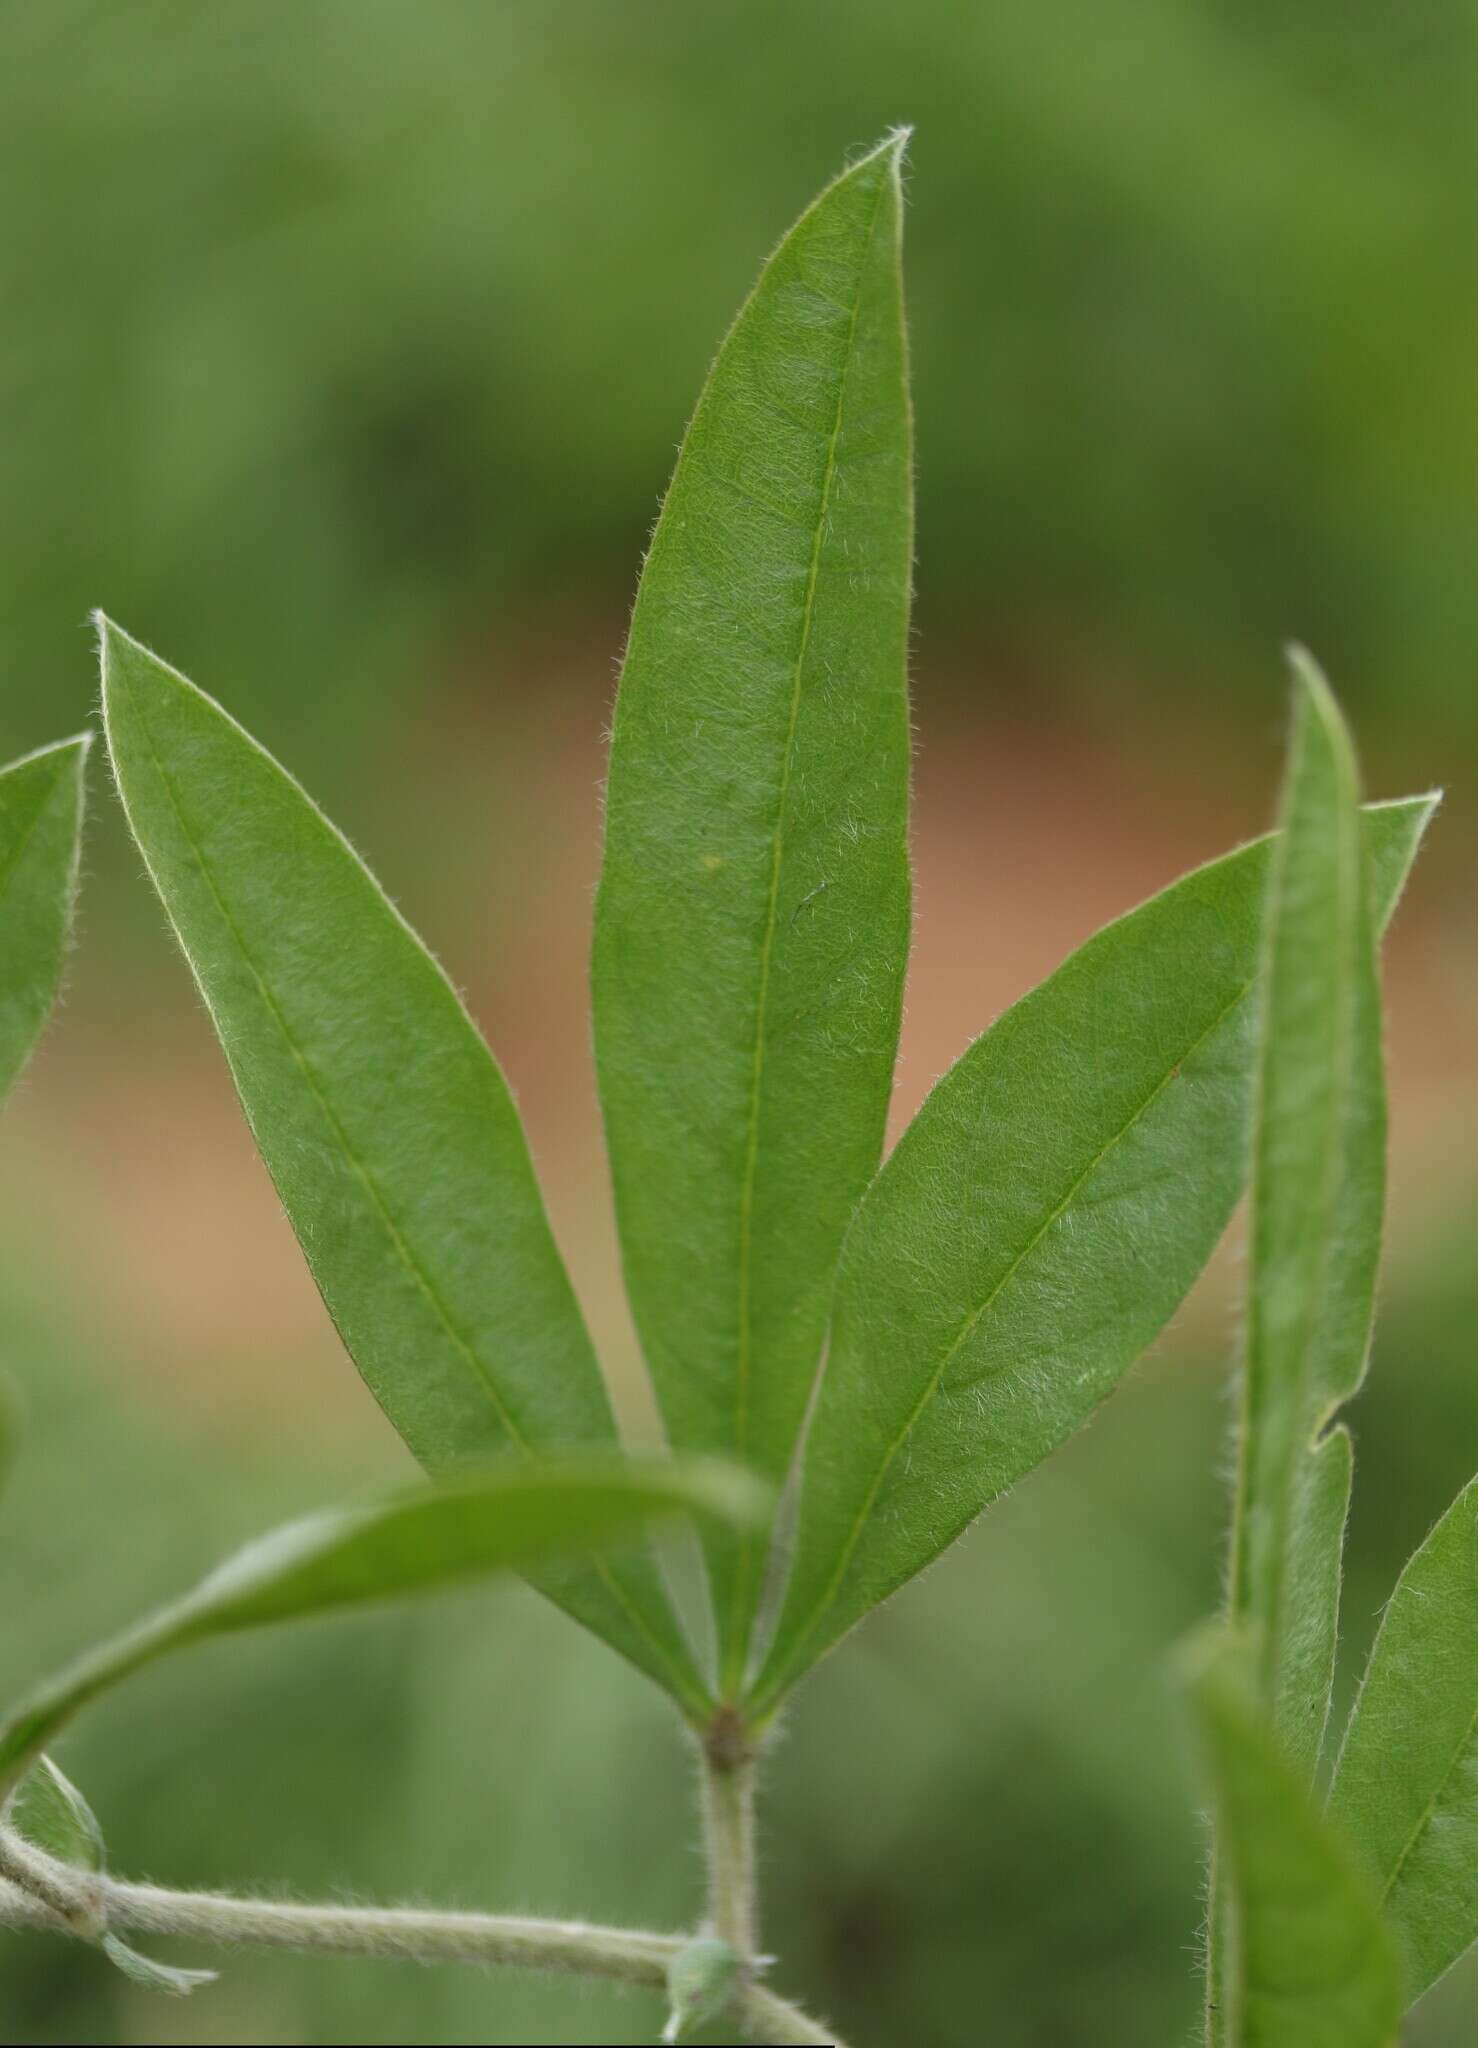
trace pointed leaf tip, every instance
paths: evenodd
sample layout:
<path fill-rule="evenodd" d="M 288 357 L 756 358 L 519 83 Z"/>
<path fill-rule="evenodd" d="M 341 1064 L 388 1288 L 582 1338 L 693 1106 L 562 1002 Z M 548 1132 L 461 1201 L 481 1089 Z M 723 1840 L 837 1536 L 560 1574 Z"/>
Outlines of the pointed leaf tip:
<path fill-rule="evenodd" d="M 1298 643 L 1289 643 L 1286 652 L 1292 676 L 1296 711 L 1317 721 L 1340 762 L 1340 773 L 1357 776 L 1353 738 L 1338 699 L 1324 671 L 1309 651 Z"/>
<path fill-rule="evenodd" d="M 873 145 L 846 163 L 836 182 L 841 182 L 880 160 L 887 160 L 889 168 L 896 176 L 900 171 L 914 133 L 913 124 L 899 124 L 889 130 Z"/>
<path fill-rule="evenodd" d="M 84 734 L 48 744 L 0 768 L 0 1098 L 4 1097 L 22 1069 L 53 1006 L 60 983 L 76 889 L 84 795 L 84 773 L 89 737 Z"/>
<path fill-rule="evenodd" d="M 120 630 L 101 607 L 94 607 L 89 615 L 89 620 L 96 638 L 99 659 L 106 682 L 106 666 L 111 642 Z"/>

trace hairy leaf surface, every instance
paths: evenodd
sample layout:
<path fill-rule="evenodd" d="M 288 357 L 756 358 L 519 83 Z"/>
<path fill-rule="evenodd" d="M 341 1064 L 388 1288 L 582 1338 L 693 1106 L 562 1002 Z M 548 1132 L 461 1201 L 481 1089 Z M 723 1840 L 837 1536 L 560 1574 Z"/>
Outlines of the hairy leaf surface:
<path fill-rule="evenodd" d="M 1478 1485 L 1469 1484 L 1406 1566 L 1381 1625 L 1348 1730 L 1331 1794 L 1331 1812 L 1347 1829 L 1380 1887 L 1384 1909 L 1405 1953 L 1408 1997 L 1423 1994 L 1478 1938 Z"/>
<path fill-rule="evenodd" d="M 1384 1200 L 1385 1101 L 1370 881 L 1362 839 L 1354 749 L 1327 686 L 1312 664 L 1297 656 L 1293 737 L 1280 831 L 1274 845 L 1266 914 L 1265 989 L 1253 1137 L 1248 1306 L 1239 1484 L 1230 1593 L 1232 1615 L 1257 1624 L 1262 1700 L 1287 1758 L 1312 1781 L 1327 1719 L 1335 1656 L 1342 1547 L 1352 1473 L 1349 1434 L 1330 1421 L 1363 1377 L 1370 1335 Z"/>
<path fill-rule="evenodd" d="M 439 1588 L 467 1576 L 499 1570 L 525 1570 L 546 1557 L 567 1556 L 619 1540 L 659 1517 L 683 1513 L 753 1520 L 765 1510 L 764 1494 L 746 1474 L 710 1465 L 625 1465 L 611 1461 L 500 1469 L 363 1508 L 323 1512 L 273 1531 L 226 1561 L 182 1599 L 86 1657 L 30 1697 L 0 1728 L 0 1799 L 67 1722 L 90 1700 L 146 1663 L 189 1643 L 246 1629 Z"/>
<path fill-rule="evenodd" d="M 6 1823 L 16 1828 L 27 1841 L 53 1857 L 95 1874 L 106 1868 L 106 1848 L 100 1824 L 87 1799 L 49 1756 L 39 1756 L 6 1810 Z"/>
<path fill-rule="evenodd" d="M 83 778 L 90 737 L 83 735 L 40 750 L 0 770 L 0 1099 L 4 1098 L 20 1072 L 53 1006 L 59 985 L 76 886 L 83 802 Z"/>
<path fill-rule="evenodd" d="M 101 621 L 104 711 L 115 774 L 130 824 L 217 1029 L 252 1130 L 330 1313 L 360 1372 L 414 1455 L 434 1474 L 501 1452 L 530 1459 L 614 1442 L 614 1424 L 604 1384 L 547 1219 L 520 1122 L 502 1075 L 447 979 L 349 846 L 284 770 L 211 699 L 109 622 Z M 637 1557 L 539 1581 L 546 1592 L 692 1707 L 703 1691 L 651 1560 Z"/>
<path fill-rule="evenodd" d="M 628 1288 L 671 1442 L 684 1449 L 728 1453 L 777 1481 L 791 1458 L 818 1362 L 835 1262 L 848 1216 L 879 1162 L 897 1043 L 909 930 L 907 632 L 911 545 L 910 437 L 900 265 L 902 136 L 893 136 L 830 185 L 780 244 L 718 355 L 689 428 L 643 572 L 616 707 L 593 969 L 596 1049 Z M 736 1676 L 759 1590 L 761 1542 L 716 1530 L 708 1543 L 727 1673 Z"/>
<path fill-rule="evenodd" d="M 1217 1242 L 1244 1182 L 1261 910 L 1271 848 L 1265 839 L 1199 869 L 1101 932 L 988 1030 L 934 1089 L 864 1199 L 843 1251 L 827 1363 L 805 1454 L 793 1573 L 756 1702 L 762 1709 L 872 1607 L 930 1561 L 988 1504 L 1081 1424 L 1172 1314 Z M 1365 818 L 1382 917 L 1390 914 L 1435 799 L 1371 806 Z"/>
<path fill-rule="evenodd" d="M 1194 1655 L 1186 1683 L 1216 1822 L 1219 1880 L 1229 1941 L 1213 2038 L 1227 2048 L 1390 2048 L 1396 2040 L 1401 2004 L 1397 1958 L 1371 1888 L 1348 1845 L 1317 1811 L 1302 1772 L 1284 1757 L 1255 1702 L 1259 1684 L 1250 1646 L 1222 1640 Z"/>

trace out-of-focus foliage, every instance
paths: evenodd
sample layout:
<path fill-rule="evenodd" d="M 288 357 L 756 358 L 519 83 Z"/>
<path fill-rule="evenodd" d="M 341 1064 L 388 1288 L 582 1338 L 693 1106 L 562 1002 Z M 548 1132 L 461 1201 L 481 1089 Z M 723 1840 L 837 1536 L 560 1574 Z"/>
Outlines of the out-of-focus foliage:
<path fill-rule="evenodd" d="M 1208 697 L 1246 684 L 1270 710 L 1268 650 L 1292 631 L 1313 645 L 1354 704 L 1416 704 L 1471 732 L 1478 598 L 1470 551 L 1478 411 L 1471 365 L 1478 311 L 1478 14 L 1462 0 L 1326 8 L 1148 0 L 765 4 L 476 6 L 457 0 L 273 0 L 246 10 L 13 1 L 0 10 L 0 403 L 7 481 L 0 507 L 0 752 L 25 742 L 38 702 L 79 701 L 77 623 L 99 600 L 226 686 L 249 723 L 273 691 L 327 735 L 352 714 L 359 744 L 469 638 L 496 640 L 514 604 L 622 607 L 682 421 L 740 276 L 842 153 L 902 119 L 917 123 L 910 283 L 919 403 L 921 622 L 1072 674 L 1091 642 L 1094 673 L 1192 676 Z"/>
<path fill-rule="evenodd" d="M 378 1503 L 318 1511 L 254 1539 L 183 1595 L 97 1646 L 20 1702 L 0 1728 L 0 1793 L 8 1798 L 41 1753 L 91 1701 L 154 1661 L 189 1645 L 272 1624 L 320 1618 L 328 1612 L 446 1591 L 449 1585 L 481 1575 L 526 1572 L 547 1560 L 629 1545 L 648 1522 L 690 1512 L 758 1521 L 769 1506 L 762 1492 L 738 1468 L 668 1460 L 642 1465 L 609 1457 L 602 1462 L 568 1460 L 510 1469 L 507 1463 L 451 1484 L 399 1494 Z"/>

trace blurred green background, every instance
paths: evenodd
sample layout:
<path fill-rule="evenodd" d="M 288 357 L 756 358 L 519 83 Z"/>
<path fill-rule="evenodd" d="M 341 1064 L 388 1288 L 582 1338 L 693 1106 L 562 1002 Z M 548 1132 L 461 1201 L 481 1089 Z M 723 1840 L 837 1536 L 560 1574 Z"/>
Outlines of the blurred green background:
<path fill-rule="evenodd" d="M 79 726 L 94 697 L 86 609 L 99 602 L 217 694 L 310 783 L 464 984 L 519 1093 L 561 1235 L 622 1399 L 641 1426 L 639 1374 L 616 1273 L 582 1005 L 604 724 L 638 557 L 706 361 L 765 250 L 849 149 L 915 121 L 908 255 L 919 427 L 917 947 L 900 1080 L 900 1119 L 969 1037 L 1107 916 L 1266 821 L 1279 768 L 1285 638 L 1309 642 L 1352 709 L 1376 794 L 1442 781 L 1450 799 L 1389 947 L 1394 1167 L 1392 1243 L 1371 1384 L 1360 1403 L 1344 1690 L 1403 1557 L 1478 1463 L 1478 1160 L 1475 483 L 1478 479 L 1478 12 L 1469 1 L 1002 0 L 990 7 L 323 0 L 212 10 L 180 0 L 0 6 L 0 759 Z M 1194 2014 L 1199 1835 L 1163 1658 L 1217 1597 L 1234 1249 L 1102 1418 L 826 1665 L 801 1696 L 768 1778 L 765 1922 L 785 1976 L 862 2042 L 1046 2048 L 1183 2040 Z M 407 1461 L 340 1353 L 250 1146 L 218 1057 L 98 773 L 69 1003 L 5 1120 L 0 1165 L 0 1358 L 28 1392 L 27 1448 L 0 1512 L 0 1681 L 7 1692 L 277 1515 L 404 1476 Z M 216 1648 L 142 1680 L 87 1719 L 64 1753 L 105 1819 L 119 1866 L 166 1880 L 420 1898 L 677 1924 L 696 1907 L 686 1760 L 655 1695 L 530 1594 L 502 1592 Z M 655 2002 L 510 1979 L 242 1955 L 188 2007 L 161 2006 L 72 1948 L 0 1934 L 0 2038 L 7 2042 L 643 2042 L 660 2024 Z M 1478 1975 L 1470 1960 L 1413 2018 L 1410 2048 L 1472 2042 Z"/>

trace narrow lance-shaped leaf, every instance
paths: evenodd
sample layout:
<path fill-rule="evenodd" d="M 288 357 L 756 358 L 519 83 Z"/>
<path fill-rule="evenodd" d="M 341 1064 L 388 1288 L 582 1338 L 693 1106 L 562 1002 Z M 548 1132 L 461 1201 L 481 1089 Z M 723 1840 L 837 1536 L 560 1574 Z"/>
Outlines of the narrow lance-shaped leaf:
<path fill-rule="evenodd" d="M 1231 2048 L 1390 2048 L 1396 2039 L 1401 2005 L 1397 1960 L 1371 1888 L 1347 1844 L 1317 1811 L 1303 1773 L 1284 1758 L 1256 1704 L 1255 1650 L 1243 1642 L 1221 1640 L 1199 1646 L 1188 1659 L 1185 1683 L 1213 1806 L 1230 1939 L 1216 2039 Z"/>
<path fill-rule="evenodd" d="M 759 1712 L 871 1608 L 931 1560 L 984 1508 L 1082 1423 L 1172 1314 L 1216 1244 L 1244 1183 L 1261 908 L 1271 843 L 1265 839 L 1197 870 L 1100 933 L 988 1030 L 934 1089 L 864 1199 L 842 1255 L 828 1359 L 805 1455 L 794 1564 L 771 1652 L 754 1697 Z M 1365 818 L 1382 921 L 1392 910 L 1435 798 L 1371 806 Z"/>
<path fill-rule="evenodd" d="M 210 698 L 108 621 L 101 620 L 104 713 L 114 770 L 129 822 L 218 1031 L 253 1133 L 336 1326 L 364 1379 L 415 1456 L 434 1474 L 502 1452 L 527 1458 L 614 1442 L 614 1422 L 598 1366 L 548 1223 L 520 1122 L 502 1075 L 446 978 L 349 846 L 284 770 Z M 541 1579 L 544 1591 L 698 1711 L 705 1694 L 651 1560 L 640 1556 Z"/>
<path fill-rule="evenodd" d="M 1370 881 L 1362 840 L 1354 751 L 1327 686 L 1307 658 L 1296 657 L 1294 730 L 1282 819 L 1268 882 L 1261 1048 L 1254 1114 L 1247 1325 L 1239 1475 L 1229 1599 L 1232 1616 L 1257 1624 L 1262 1701 L 1289 1760 L 1312 1780 L 1326 1726 L 1335 1655 L 1341 1558 L 1351 1476 L 1349 1433 L 1328 1425 L 1365 1373 L 1379 1253 L 1384 1191 L 1385 1101 Z"/>
<path fill-rule="evenodd" d="M 0 1802 L 82 1706 L 139 1668 L 186 1644 L 251 1628 L 439 1588 L 470 1575 L 502 1570 L 523 1572 L 549 1557 L 567 1557 L 626 1538 L 656 1518 L 682 1513 L 752 1521 L 767 1510 L 763 1489 L 738 1470 L 702 1464 L 647 1465 L 604 1462 L 509 1468 L 364 1508 L 323 1512 L 274 1531 L 227 1560 L 185 1597 L 93 1652 L 32 1694 L 0 1727 Z"/>
<path fill-rule="evenodd" d="M 778 1481 L 792 1456 L 819 1357 L 835 1263 L 848 1216 L 880 1159 L 898 1032 L 909 932 L 907 630 L 911 545 L 910 437 L 900 265 L 902 134 L 891 137 L 830 185 L 781 243 L 723 345 L 699 400 L 644 568 L 620 685 L 610 765 L 605 862 L 596 915 L 593 986 L 596 1049 L 628 1288 L 670 1439 L 677 1448 L 727 1453 Z M 719 1530 L 708 1543 L 727 1686 L 736 1683 L 760 1586 L 763 1542 Z"/>
<path fill-rule="evenodd" d="M 83 775 L 91 736 L 85 734 L 41 750 L 0 769 L 0 1100 L 14 1083 L 51 1010 L 58 989 L 76 887 L 83 802 Z"/>
<path fill-rule="evenodd" d="M 1255 1084 L 1247 1325 L 1228 1606 L 1234 1618 L 1255 1624 L 1260 1699 L 1281 1752 L 1312 1783 L 1327 1720 L 1336 1649 L 1342 1548 L 1353 1473 L 1350 1438 L 1333 1414 L 1360 1384 L 1368 1346 L 1383 1208 L 1385 1113 L 1375 952 L 1353 749 L 1325 681 L 1305 655 L 1295 654 L 1293 737 L 1264 913 L 1264 994 Z M 1229 1932 L 1219 1856 L 1214 1856 L 1208 1925 L 1207 2030 L 1219 2047 Z"/>
<path fill-rule="evenodd" d="M 1478 1485 L 1472 1481 L 1410 1560 L 1384 1616 L 1345 1739 L 1331 1794 L 1331 1814 L 1343 1823 L 1380 1889 L 1384 1911 L 1404 1951 L 1408 1997 L 1421 1996 L 1478 1938 Z"/>

